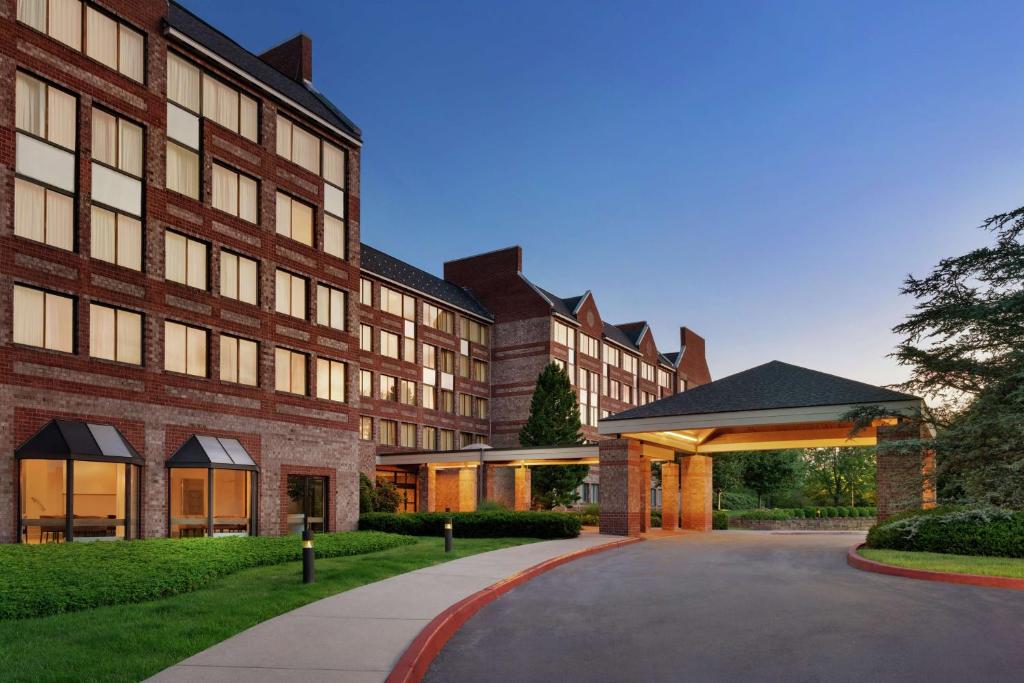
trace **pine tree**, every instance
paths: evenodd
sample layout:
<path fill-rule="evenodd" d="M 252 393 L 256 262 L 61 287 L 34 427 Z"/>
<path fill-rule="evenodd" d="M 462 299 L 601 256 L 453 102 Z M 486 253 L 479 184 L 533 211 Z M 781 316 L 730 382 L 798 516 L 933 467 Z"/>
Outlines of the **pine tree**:
<path fill-rule="evenodd" d="M 552 362 L 547 365 L 539 375 L 531 403 L 530 414 L 519 435 L 520 444 L 525 447 L 536 447 L 578 445 L 582 443 L 580 412 L 576 395 L 565 370 Z M 577 499 L 576 491 L 589 471 L 589 467 L 585 465 L 554 465 L 533 467 L 531 476 L 534 499 L 543 507 L 549 508 L 559 505 L 570 505 Z"/>

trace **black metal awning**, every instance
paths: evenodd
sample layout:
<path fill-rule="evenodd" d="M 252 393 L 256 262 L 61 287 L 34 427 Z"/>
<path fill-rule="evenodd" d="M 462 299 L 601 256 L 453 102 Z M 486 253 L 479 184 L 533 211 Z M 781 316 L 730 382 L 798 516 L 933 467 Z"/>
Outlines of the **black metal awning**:
<path fill-rule="evenodd" d="M 15 458 L 20 459 L 37 459 L 82 460 L 106 462 L 118 462 L 142 465 L 145 461 L 115 426 L 62 419 L 53 419 L 15 451 Z"/>
<path fill-rule="evenodd" d="M 167 467 L 190 467 L 240 469 L 258 471 L 258 466 L 247 451 L 237 439 L 198 435 L 192 435 L 167 461 Z"/>

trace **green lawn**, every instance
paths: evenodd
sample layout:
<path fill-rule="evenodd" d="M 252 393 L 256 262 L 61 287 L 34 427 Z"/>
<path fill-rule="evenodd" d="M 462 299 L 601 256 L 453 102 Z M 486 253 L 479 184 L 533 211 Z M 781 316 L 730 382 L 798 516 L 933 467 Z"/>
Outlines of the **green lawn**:
<path fill-rule="evenodd" d="M 1016 578 L 1024 578 L 1024 558 L 1007 558 L 983 556 L 970 556 L 935 553 L 862 548 L 860 552 L 865 558 L 883 563 L 915 569 Z"/>
<path fill-rule="evenodd" d="M 163 599 L 133 604 L 111 606 L 40 618 L 0 621 L 0 680 L 9 681 L 137 681 L 260 622 L 320 598 L 415 569 L 482 552 L 531 542 L 535 539 L 457 539 L 452 555 L 444 555 L 442 538 L 420 538 L 414 544 L 375 553 L 317 560 L 317 583 L 308 586 L 301 584 L 301 563 L 295 562 L 244 570 L 217 580 L 207 588 Z"/>

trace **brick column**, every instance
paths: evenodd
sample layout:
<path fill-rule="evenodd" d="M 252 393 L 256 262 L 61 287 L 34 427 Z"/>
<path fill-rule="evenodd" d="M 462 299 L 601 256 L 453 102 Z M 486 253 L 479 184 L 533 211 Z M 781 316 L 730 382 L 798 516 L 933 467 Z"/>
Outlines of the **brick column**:
<path fill-rule="evenodd" d="M 484 481 L 485 485 L 484 496 L 486 500 L 497 502 L 511 509 L 513 508 L 515 502 L 514 479 L 514 468 L 503 466 L 487 465 L 484 474 Z"/>
<path fill-rule="evenodd" d="M 464 512 L 475 511 L 478 493 L 477 488 L 477 469 L 472 467 L 466 467 L 458 470 L 458 511 Z"/>
<path fill-rule="evenodd" d="M 530 510 L 532 495 L 532 471 L 527 467 L 519 467 L 514 469 L 514 510 L 519 511 L 526 511 Z"/>
<path fill-rule="evenodd" d="M 650 458 L 646 456 L 642 456 L 643 502 L 641 517 L 641 532 L 648 532 L 651 528 L 651 511 L 652 507 L 651 498 L 651 462 Z"/>
<path fill-rule="evenodd" d="M 599 442 L 600 487 L 600 531 L 604 534 L 639 536 L 641 532 L 641 519 L 644 507 L 644 496 L 650 493 L 643 490 L 644 480 L 642 468 L 648 463 L 643 457 L 641 443 L 634 439 L 610 439 Z"/>
<path fill-rule="evenodd" d="M 681 517 L 683 529 L 706 532 L 712 529 L 712 472 L 713 462 L 711 456 L 697 455 L 688 455 L 681 458 Z"/>
<path fill-rule="evenodd" d="M 878 426 L 877 431 L 876 470 L 876 503 L 878 520 L 884 520 L 899 512 L 910 509 L 934 507 L 936 503 L 935 480 L 935 454 L 933 450 L 922 450 L 916 445 L 900 445 L 900 441 L 930 438 L 930 434 L 922 426 L 904 423 L 890 426 Z"/>
<path fill-rule="evenodd" d="M 417 487 L 417 510 L 420 512 L 433 512 L 436 510 L 435 505 L 436 483 L 435 470 L 428 465 L 424 464 L 419 466 Z"/>
<path fill-rule="evenodd" d="M 661 468 L 662 496 L 662 530 L 671 531 L 678 529 L 679 523 L 679 465 L 671 462 L 663 462 Z"/>

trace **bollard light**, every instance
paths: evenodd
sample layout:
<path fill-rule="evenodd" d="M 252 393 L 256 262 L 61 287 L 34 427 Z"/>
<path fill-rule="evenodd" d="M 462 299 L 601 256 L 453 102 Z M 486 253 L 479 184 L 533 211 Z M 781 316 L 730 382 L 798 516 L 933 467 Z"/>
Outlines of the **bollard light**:
<path fill-rule="evenodd" d="M 315 578 L 314 558 L 313 537 L 313 532 L 309 529 L 305 529 L 302 534 L 302 540 L 303 584 L 313 583 Z"/>
<path fill-rule="evenodd" d="M 453 522 L 452 518 L 446 518 L 444 525 L 444 537 L 445 553 L 449 553 L 452 551 L 453 531 Z"/>

